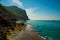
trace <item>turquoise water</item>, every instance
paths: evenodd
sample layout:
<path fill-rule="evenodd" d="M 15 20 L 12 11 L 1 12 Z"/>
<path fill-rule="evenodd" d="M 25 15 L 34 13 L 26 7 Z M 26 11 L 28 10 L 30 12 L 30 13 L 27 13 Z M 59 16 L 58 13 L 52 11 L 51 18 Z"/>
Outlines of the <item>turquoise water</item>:
<path fill-rule="evenodd" d="M 34 26 L 34 31 L 38 32 L 39 34 L 47 38 L 46 40 L 60 40 L 60 21 L 59 20 L 53 21 L 55 20 L 30 20 L 25 23 L 28 23 Z"/>

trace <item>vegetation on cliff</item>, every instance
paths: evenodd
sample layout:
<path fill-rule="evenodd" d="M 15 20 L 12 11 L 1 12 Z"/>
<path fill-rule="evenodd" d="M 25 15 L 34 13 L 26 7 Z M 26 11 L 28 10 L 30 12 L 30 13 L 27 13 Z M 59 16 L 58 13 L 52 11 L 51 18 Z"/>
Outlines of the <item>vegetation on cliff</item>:
<path fill-rule="evenodd" d="M 0 10 L 4 9 L 7 13 L 8 11 L 8 14 L 10 14 L 16 18 L 18 20 L 29 20 L 28 15 L 27 17 L 26 11 L 22 9 L 15 6 L 2 6 L 0 3 Z M 6 13 L 5 12 L 5 14 L 6 14 Z"/>

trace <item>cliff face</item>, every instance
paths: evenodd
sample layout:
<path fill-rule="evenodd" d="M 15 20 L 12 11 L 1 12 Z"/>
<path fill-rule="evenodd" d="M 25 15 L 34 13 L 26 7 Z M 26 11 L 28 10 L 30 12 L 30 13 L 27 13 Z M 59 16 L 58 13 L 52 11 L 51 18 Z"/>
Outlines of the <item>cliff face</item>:
<path fill-rule="evenodd" d="M 5 5 L 5 8 L 9 10 L 9 11 L 13 13 L 12 15 L 16 15 L 15 16 L 18 20 L 22 20 L 20 19 L 25 20 L 29 20 L 28 15 L 27 17 L 26 11 L 22 9 L 15 6 L 10 6 L 6 7 Z"/>
<path fill-rule="evenodd" d="M 8 14 L 8 16 L 10 16 L 14 18 L 16 18 L 16 20 L 29 20 L 28 15 L 27 17 L 26 11 L 22 9 L 15 6 L 2 6 L 0 3 L 0 12 L 5 12 L 2 14 Z"/>
<path fill-rule="evenodd" d="M 29 20 L 25 10 L 22 9 L 15 6 L 2 6 L 0 3 L 0 25 L 8 27 L 6 26 L 9 26 L 13 24 L 13 26 L 18 19 L 18 21 L 21 20 L 25 20 L 23 21 Z"/>

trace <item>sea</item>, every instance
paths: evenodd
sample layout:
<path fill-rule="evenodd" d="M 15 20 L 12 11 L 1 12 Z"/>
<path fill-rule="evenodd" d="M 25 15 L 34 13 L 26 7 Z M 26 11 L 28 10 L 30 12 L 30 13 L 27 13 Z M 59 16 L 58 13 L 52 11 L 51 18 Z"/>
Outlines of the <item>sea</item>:
<path fill-rule="evenodd" d="M 60 40 L 60 20 L 29 20 L 25 22 L 32 25 L 33 25 L 35 33 L 36 32 L 37 32 L 42 36 L 46 38 L 46 40 Z"/>

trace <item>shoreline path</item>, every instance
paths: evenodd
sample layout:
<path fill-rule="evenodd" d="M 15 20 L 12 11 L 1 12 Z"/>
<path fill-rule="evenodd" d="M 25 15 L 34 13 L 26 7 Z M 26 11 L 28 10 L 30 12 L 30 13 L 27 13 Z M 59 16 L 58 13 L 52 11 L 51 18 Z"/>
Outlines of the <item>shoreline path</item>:
<path fill-rule="evenodd" d="M 10 38 L 11 36 L 11 40 L 43 40 L 47 39 L 41 36 L 36 32 L 34 32 L 32 28 L 33 28 L 33 26 L 28 24 L 27 24 L 25 28 L 26 29 L 24 29 L 20 32 L 13 34 L 11 34 Z"/>

